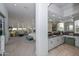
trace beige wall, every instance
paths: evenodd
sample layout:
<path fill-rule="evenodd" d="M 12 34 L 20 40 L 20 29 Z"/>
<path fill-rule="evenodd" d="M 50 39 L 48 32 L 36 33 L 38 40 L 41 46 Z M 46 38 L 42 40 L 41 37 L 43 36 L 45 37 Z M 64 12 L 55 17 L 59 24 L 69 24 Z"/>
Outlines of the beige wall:
<path fill-rule="evenodd" d="M 24 18 L 11 15 L 9 15 L 9 27 L 11 25 L 15 27 L 19 27 L 16 25 L 21 24 L 19 25 L 24 25 L 26 27 L 34 27 L 35 25 L 35 19 L 28 18 L 26 17 Z"/>
<path fill-rule="evenodd" d="M 25 18 L 21 18 L 13 16 L 10 16 L 9 14 L 9 26 L 14 26 L 12 27 L 18 28 L 18 23 L 20 28 L 21 27 L 22 28 L 23 27 L 27 28 L 27 32 L 29 29 L 30 28 L 35 28 L 35 19 L 28 18 L 30 19 Z"/>
<path fill-rule="evenodd" d="M 48 32 L 52 32 L 52 22 L 50 21 L 48 21 Z"/>

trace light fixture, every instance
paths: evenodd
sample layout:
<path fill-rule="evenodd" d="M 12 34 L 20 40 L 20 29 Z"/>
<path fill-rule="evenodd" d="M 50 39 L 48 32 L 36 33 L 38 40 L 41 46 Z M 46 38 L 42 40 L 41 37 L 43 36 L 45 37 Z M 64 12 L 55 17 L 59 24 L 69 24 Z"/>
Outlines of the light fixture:
<path fill-rule="evenodd" d="M 28 7 L 24 6 L 25 9 Z"/>
<path fill-rule="evenodd" d="M 49 3 L 48 6 L 49 7 L 53 4 L 51 3 Z"/>
<path fill-rule="evenodd" d="M 56 17 L 55 16 L 54 13 L 52 16 Z"/>
<path fill-rule="evenodd" d="M 50 21 L 52 21 L 52 19 L 47 20 Z"/>
<path fill-rule="evenodd" d="M 13 5 L 16 6 L 16 4 Z"/>

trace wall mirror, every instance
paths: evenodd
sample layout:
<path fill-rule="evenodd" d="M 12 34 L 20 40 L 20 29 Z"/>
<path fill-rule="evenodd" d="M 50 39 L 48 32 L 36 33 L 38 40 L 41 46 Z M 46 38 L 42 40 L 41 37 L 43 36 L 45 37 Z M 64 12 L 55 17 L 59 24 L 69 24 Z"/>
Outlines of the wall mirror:
<path fill-rule="evenodd" d="M 64 25 L 65 32 L 74 32 L 73 27 L 73 22 L 65 22 Z"/>
<path fill-rule="evenodd" d="M 75 33 L 79 33 L 79 20 L 77 20 L 74 22 L 75 28 Z"/>

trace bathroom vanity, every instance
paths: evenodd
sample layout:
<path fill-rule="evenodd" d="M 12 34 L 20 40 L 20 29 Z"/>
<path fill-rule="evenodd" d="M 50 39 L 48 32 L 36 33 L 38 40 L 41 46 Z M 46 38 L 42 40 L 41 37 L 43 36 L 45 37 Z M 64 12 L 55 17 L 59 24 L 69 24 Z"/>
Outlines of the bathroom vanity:
<path fill-rule="evenodd" d="M 72 45 L 76 47 L 79 47 L 79 36 L 74 36 L 64 35 L 60 35 L 58 36 L 52 36 L 48 38 L 48 46 L 49 50 L 50 50 L 64 43 Z M 67 40 L 68 40 L 68 42 L 64 42 Z M 65 38 L 69 38 L 69 39 L 65 39 Z M 71 38 L 72 39 L 70 39 L 70 38 Z M 74 40 L 73 41 L 73 39 L 74 39 Z M 69 43 L 69 41 L 70 41 L 70 42 Z M 72 42 L 72 43 L 71 44 L 71 42 Z M 74 42 L 74 43 L 73 44 L 73 42 Z"/>
<path fill-rule="evenodd" d="M 48 42 L 49 48 L 48 46 L 49 50 L 54 48 L 58 46 L 59 45 L 63 44 L 64 42 L 63 36 L 51 36 L 50 38 L 49 36 Z"/>
<path fill-rule="evenodd" d="M 66 38 L 73 38 L 71 40 L 69 39 L 69 40 L 67 39 L 69 41 L 70 40 L 70 42 L 72 42 L 73 43 L 73 39 L 74 39 L 74 46 L 79 47 L 79 36 L 70 36 L 70 35 L 63 35 L 63 37 L 66 37 Z M 64 41 L 66 41 L 64 40 Z M 71 41 L 72 40 L 72 41 Z"/>

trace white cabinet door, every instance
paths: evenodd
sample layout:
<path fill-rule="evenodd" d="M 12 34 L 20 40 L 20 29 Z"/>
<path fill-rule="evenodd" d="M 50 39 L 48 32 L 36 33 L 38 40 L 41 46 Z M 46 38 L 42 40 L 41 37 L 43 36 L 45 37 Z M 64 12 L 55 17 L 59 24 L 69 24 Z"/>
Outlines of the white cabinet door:
<path fill-rule="evenodd" d="M 51 48 L 51 44 L 49 39 L 48 41 L 48 48 L 50 51 Z"/>
<path fill-rule="evenodd" d="M 59 45 L 64 43 L 64 40 L 62 36 L 60 36 Z"/>
<path fill-rule="evenodd" d="M 58 36 L 57 38 L 57 42 L 56 46 L 60 45 L 61 41 L 61 36 Z"/>
<path fill-rule="evenodd" d="M 48 43 L 48 48 L 49 50 L 53 47 L 52 46 L 51 42 L 52 38 L 49 38 Z"/>
<path fill-rule="evenodd" d="M 57 39 L 57 43 L 56 41 L 57 45 L 57 46 L 64 43 L 64 40 L 62 36 L 58 36 Z"/>
<path fill-rule="evenodd" d="M 51 48 L 54 48 L 55 46 L 55 39 L 52 39 L 51 42 Z"/>
<path fill-rule="evenodd" d="M 58 41 L 58 37 L 56 37 L 55 40 L 55 47 L 59 44 Z"/>
<path fill-rule="evenodd" d="M 75 42 L 75 46 L 78 47 L 79 47 L 79 37 L 76 37 Z"/>
<path fill-rule="evenodd" d="M 61 44 L 64 42 L 64 38 L 63 40 L 62 36 L 57 36 L 59 37 L 50 38 L 49 40 L 49 44 L 48 42 L 49 46 L 49 49 L 52 49 Z"/>
<path fill-rule="evenodd" d="M 63 44 L 64 43 L 64 39 L 62 35 L 61 37 L 61 41 L 62 39 L 61 43 Z"/>
<path fill-rule="evenodd" d="M 50 38 L 48 43 L 49 45 L 48 49 L 49 48 L 50 49 L 54 48 L 54 42 L 53 38 Z"/>
<path fill-rule="evenodd" d="M 49 39 L 49 43 L 48 41 L 49 47 L 47 48 L 52 49 L 54 48 L 56 43 L 55 42 L 55 38 L 53 38 Z"/>

